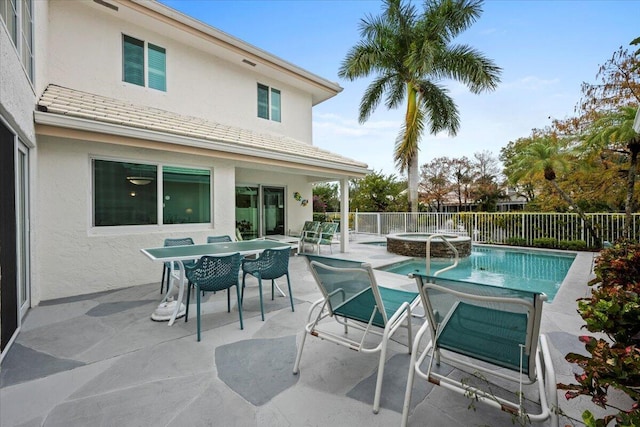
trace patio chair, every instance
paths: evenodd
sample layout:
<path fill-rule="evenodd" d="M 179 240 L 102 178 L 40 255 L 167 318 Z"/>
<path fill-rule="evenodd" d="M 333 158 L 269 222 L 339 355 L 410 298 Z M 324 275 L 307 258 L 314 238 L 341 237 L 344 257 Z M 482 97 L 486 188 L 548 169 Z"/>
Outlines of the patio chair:
<path fill-rule="evenodd" d="M 340 223 L 328 222 L 322 222 L 316 232 L 310 231 L 304 233 L 301 237 L 298 251 L 305 252 L 305 245 L 310 244 L 316 247 L 316 253 L 320 255 L 320 247 L 324 245 L 328 245 L 332 254 L 332 242 Z"/>
<path fill-rule="evenodd" d="M 200 306 L 201 292 L 214 292 L 223 290 L 227 290 L 228 313 L 230 310 L 230 291 L 231 287 L 236 286 L 237 299 L 240 324 L 240 328 L 243 329 L 243 323 L 241 299 L 239 284 L 239 272 L 241 261 L 241 256 L 238 252 L 234 254 L 225 256 L 204 256 L 197 261 L 194 265 L 185 265 L 185 271 L 187 279 L 196 287 L 195 291 L 197 298 L 197 341 L 200 341 L 201 336 Z M 187 303 L 185 317 L 185 322 L 188 321 L 188 316 L 190 297 L 190 285 L 187 289 Z"/>
<path fill-rule="evenodd" d="M 545 336 L 539 333 L 543 302 L 547 299 L 545 294 L 414 274 L 428 318 L 416 335 L 410 365 L 403 408 L 402 427 L 407 425 L 413 386 L 415 376 L 507 412 L 518 417 L 527 417 L 531 421 L 540 421 L 551 417 L 551 425 L 558 427 L 556 381 L 551 358 Z M 522 385 L 538 383 L 539 401 L 541 409 L 540 414 L 531 414 L 524 411 Z M 493 377 L 511 381 L 520 386 L 511 396 L 501 397 L 495 395 L 487 379 Z M 458 380 L 439 374 L 432 369 L 434 363 L 438 365 L 443 360 L 452 366 L 470 373 L 468 377 Z M 419 351 L 423 339 L 430 340 L 423 351 Z M 469 381 L 479 376 L 479 385 L 472 385 Z M 423 363 L 428 356 L 430 361 L 423 368 Z"/>
<path fill-rule="evenodd" d="M 312 274 L 323 296 L 310 307 L 293 370 L 294 375 L 298 373 L 306 336 L 311 336 L 332 342 L 363 353 L 380 353 L 373 407 L 373 413 L 379 413 L 381 390 L 388 342 L 401 326 L 408 328 L 408 353 L 412 348 L 411 313 L 420 302 L 419 293 L 379 286 L 371 266 L 365 263 L 309 254 L 305 254 Z M 335 331 L 335 324 L 330 323 L 331 318 L 344 328 L 344 334 Z M 351 329 L 358 332 L 349 334 Z"/>
<path fill-rule="evenodd" d="M 227 235 L 219 235 L 217 236 L 208 236 L 207 239 L 207 243 L 215 243 L 232 242 L 231 236 Z"/>
<path fill-rule="evenodd" d="M 173 246 L 192 245 L 195 243 L 191 237 L 186 237 L 184 238 L 168 238 L 164 240 L 164 247 Z M 171 262 L 166 262 L 163 266 L 163 270 L 161 284 L 161 288 L 160 292 L 162 295 L 163 291 L 165 282 L 165 276 L 166 278 L 166 286 L 167 292 L 169 289 L 169 282 L 171 275 L 173 267 Z M 188 264 L 193 264 L 193 261 L 184 261 L 185 265 Z M 179 268 L 179 264 L 176 263 L 174 267 Z"/>
<path fill-rule="evenodd" d="M 318 229 L 320 225 L 320 221 L 305 221 L 301 230 L 298 234 L 294 233 L 290 234 L 294 237 L 297 237 L 302 238 L 305 234 L 307 232 L 317 232 Z"/>
<path fill-rule="evenodd" d="M 272 301 L 274 298 L 274 289 L 276 285 L 275 280 L 283 276 L 286 276 L 288 287 L 290 300 L 292 311 L 294 311 L 294 307 L 288 267 L 289 266 L 290 248 L 288 247 L 281 249 L 265 249 L 257 258 L 253 259 L 244 258 L 242 261 L 242 288 L 241 301 L 243 301 L 246 275 L 248 274 L 257 278 L 258 282 L 260 301 L 260 305 L 262 320 L 264 321 L 263 295 L 262 292 L 262 279 L 271 280 L 271 291 Z"/>

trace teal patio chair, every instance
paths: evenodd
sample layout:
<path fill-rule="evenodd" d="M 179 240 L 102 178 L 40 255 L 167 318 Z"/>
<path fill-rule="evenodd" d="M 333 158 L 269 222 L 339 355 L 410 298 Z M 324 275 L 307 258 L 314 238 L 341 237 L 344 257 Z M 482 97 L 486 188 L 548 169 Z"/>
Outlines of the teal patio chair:
<path fill-rule="evenodd" d="M 414 274 L 428 319 L 417 333 L 411 358 L 403 408 L 402 426 L 407 426 L 414 379 L 416 375 L 422 379 L 507 412 L 515 416 L 532 421 L 540 421 L 551 418 L 551 426 L 558 427 L 556 382 L 553 366 L 545 336 L 539 333 L 542 308 L 546 294 Z M 523 406 L 522 385 L 537 383 L 538 387 L 541 412 L 537 414 L 528 413 Z M 520 386 L 513 391 L 512 398 L 495 396 L 488 381 L 491 377 L 509 380 Z M 439 374 L 432 369 L 434 364 L 440 364 L 441 360 L 467 373 L 467 377 L 460 380 Z M 430 340 L 423 351 L 419 351 L 422 339 Z M 470 380 L 480 376 L 480 385 L 471 385 Z M 422 425 L 425 421 L 419 420 L 415 425 Z"/>
<path fill-rule="evenodd" d="M 271 299 L 274 300 L 274 289 L 276 285 L 275 280 L 281 277 L 286 276 L 292 312 L 294 308 L 289 272 L 290 247 L 281 249 L 266 249 L 255 259 L 243 258 L 241 267 L 243 272 L 242 281 L 242 287 L 241 302 L 244 296 L 245 282 L 247 274 L 256 277 L 258 281 L 261 315 L 264 322 L 263 294 L 262 293 L 262 279 L 271 280 Z"/>
<path fill-rule="evenodd" d="M 191 237 L 186 237 L 184 238 L 168 238 L 164 240 L 164 247 L 175 246 L 192 245 L 195 243 Z M 173 267 L 171 262 L 165 262 L 163 266 L 163 270 L 161 284 L 161 288 L 160 292 L 162 295 L 163 291 L 165 282 L 165 276 L 166 278 L 166 286 L 167 292 L 169 289 L 169 280 L 170 280 Z M 193 261 L 185 261 L 184 264 L 193 264 Z M 179 264 L 176 263 L 174 267 L 179 268 Z"/>
<path fill-rule="evenodd" d="M 408 331 L 407 351 L 411 352 L 412 346 L 411 313 L 420 302 L 419 293 L 379 286 L 370 265 L 362 262 L 339 259 L 311 254 L 305 254 L 311 272 L 322 294 L 321 298 L 310 306 L 293 370 L 294 375 L 298 373 L 306 336 L 312 336 L 338 344 L 362 353 L 380 353 L 373 407 L 374 414 L 379 412 L 383 376 L 388 342 L 400 327 L 406 327 Z M 344 333 L 336 332 L 336 328 L 331 325 L 331 318 L 344 327 Z M 326 350 L 330 351 L 334 346 L 327 346 Z"/>
<path fill-rule="evenodd" d="M 208 236 L 207 239 L 207 243 L 215 243 L 232 242 L 231 236 L 227 235 L 219 235 L 217 236 Z"/>
<path fill-rule="evenodd" d="M 240 328 L 243 329 L 243 323 L 241 299 L 239 284 L 239 272 L 241 261 L 241 255 L 237 253 L 226 256 L 204 256 L 197 261 L 194 265 L 185 265 L 185 272 L 189 282 L 195 286 L 195 290 L 197 297 L 197 341 L 201 341 L 201 325 L 200 316 L 201 312 L 200 307 L 201 292 L 215 292 L 223 290 L 227 290 L 228 313 L 230 310 L 230 292 L 232 287 L 236 286 L 238 308 L 240 324 Z M 185 317 L 185 322 L 188 321 L 188 316 L 190 297 L 190 285 L 187 289 L 187 301 Z"/>
<path fill-rule="evenodd" d="M 311 231 L 304 233 L 300 240 L 299 249 L 300 252 L 305 252 L 305 245 L 308 244 L 316 248 L 315 253 L 320 254 L 320 247 L 328 245 L 332 254 L 332 243 L 340 223 L 328 222 L 322 222 L 316 232 Z"/>

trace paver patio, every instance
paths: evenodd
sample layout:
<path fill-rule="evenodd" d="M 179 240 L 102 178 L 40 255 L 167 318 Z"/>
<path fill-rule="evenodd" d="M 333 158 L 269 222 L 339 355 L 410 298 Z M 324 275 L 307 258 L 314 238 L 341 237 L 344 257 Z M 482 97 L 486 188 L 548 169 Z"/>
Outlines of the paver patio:
<path fill-rule="evenodd" d="M 401 333 L 389 350 L 384 377 L 380 414 L 372 414 L 372 405 L 378 354 L 364 355 L 324 341 L 310 339 L 306 344 L 298 376 L 291 373 L 308 306 L 321 296 L 302 257 L 291 257 L 290 264 L 295 310 L 291 311 L 288 298 L 277 296 L 273 302 L 265 290 L 265 322 L 261 321 L 256 281 L 249 279 L 244 304 L 245 329 L 240 331 L 237 312 L 226 313 L 226 295 L 207 293 L 203 307 L 202 342 L 196 342 L 194 316 L 186 323 L 180 318 L 173 326 L 149 320 L 160 299 L 159 288 L 160 273 L 146 285 L 46 302 L 30 310 L 17 339 L 0 367 L 0 422 L 1 426 L 199 426 L 392 426 L 400 424 L 409 359 Z M 583 323 L 576 311 L 576 299 L 588 295 L 594 254 L 580 252 L 553 303 L 545 304 L 542 328 L 550 342 L 558 382 L 572 382 L 575 368 L 563 359 L 569 351 L 585 352 L 577 337 Z M 410 425 L 429 426 L 513 425 L 510 416 L 479 404 L 469 410 L 470 399 L 416 380 Z M 374 267 L 391 263 L 403 258 L 386 252 L 384 247 L 352 243 L 348 254 L 333 255 L 369 261 Z M 587 400 L 565 401 L 562 391 L 559 395 L 559 406 L 567 416 L 561 417 L 560 424 L 580 425 L 580 415 L 584 409 L 596 410 Z M 414 290 L 416 282 L 406 277 L 378 271 L 380 284 Z M 443 365 L 440 369 L 451 371 L 451 375 L 467 375 Z M 141 255 L 139 262 L 150 262 Z"/>

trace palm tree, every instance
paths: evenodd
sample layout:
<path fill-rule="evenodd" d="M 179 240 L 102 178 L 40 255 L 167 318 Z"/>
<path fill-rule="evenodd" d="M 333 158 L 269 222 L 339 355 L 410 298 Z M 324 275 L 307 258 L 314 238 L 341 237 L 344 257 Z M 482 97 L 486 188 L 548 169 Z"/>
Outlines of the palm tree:
<path fill-rule="evenodd" d="M 517 182 L 524 178 L 533 179 L 541 173 L 559 195 L 578 215 L 587 229 L 594 239 L 596 246 L 600 247 L 601 243 L 600 238 L 589 218 L 587 218 L 584 212 L 571 196 L 560 187 L 557 182 L 557 172 L 563 172 L 568 170 L 569 166 L 568 154 L 557 139 L 549 136 L 542 136 L 536 138 L 522 151 L 516 155 L 515 161 L 512 165 L 512 171 L 511 178 L 513 182 Z"/>
<path fill-rule="evenodd" d="M 396 140 L 394 159 L 401 173 L 407 172 L 409 196 L 409 211 L 417 212 L 417 191 L 419 175 L 418 152 L 420 139 L 426 127 L 432 135 L 445 130 L 452 136 L 456 134 L 460 123 L 457 106 L 441 83 L 442 79 L 452 79 L 465 84 L 473 94 L 496 89 L 501 69 L 477 51 L 466 45 L 451 44 L 452 40 L 476 21 L 481 13 L 481 0 L 426 0 L 423 13 L 419 15 L 415 7 L 400 0 L 384 0 L 383 13 L 377 17 L 367 16 L 360 24 L 361 41 L 349 50 L 340 67 L 339 76 L 351 81 L 374 74 L 375 78 L 366 90 L 360 102 L 359 121 L 363 124 L 376 109 L 385 94 L 385 104 L 388 109 L 396 108 L 406 101 L 405 120 Z"/>
<path fill-rule="evenodd" d="M 585 141 L 586 150 L 608 150 L 620 153 L 629 158 L 629 164 L 627 172 L 627 187 L 625 205 L 625 225 L 624 234 L 629 239 L 631 235 L 632 214 L 635 209 L 635 186 L 638 163 L 638 156 L 640 152 L 640 133 L 634 129 L 634 120 L 638 114 L 638 109 L 630 106 L 624 106 L 612 112 L 607 113 L 599 119 L 594 122 Z"/>

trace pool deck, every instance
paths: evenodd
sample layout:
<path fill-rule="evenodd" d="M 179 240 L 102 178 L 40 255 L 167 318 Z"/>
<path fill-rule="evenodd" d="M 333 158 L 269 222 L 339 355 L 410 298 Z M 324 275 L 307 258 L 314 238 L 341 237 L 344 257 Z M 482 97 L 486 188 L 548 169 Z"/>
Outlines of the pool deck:
<path fill-rule="evenodd" d="M 240 330 L 236 309 L 227 314 L 225 295 L 207 294 L 203 307 L 202 342 L 196 342 L 195 304 L 191 309 L 189 323 L 179 319 L 173 326 L 149 320 L 161 297 L 159 293 L 160 270 L 149 284 L 46 302 L 30 310 L 17 339 L 0 366 L 0 426 L 23 426 L 286 426 L 400 426 L 409 358 L 400 336 L 388 350 L 379 415 L 371 413 L 378 354 L 360 354 L 321 340 L 307 339 L 298 376 L 291 373 L 307 310 L 320 295 L 303 257 L 291 257 L 290 270 L 296 310 L 292 312 L 287 297 L 265 298 L 265 322 L 261 321 L 256 282 L 248 279 L 244 305 L 245 330 Z M 576 299 L 589 295 L 588 280 L 592 277 L 593 253 L 579 253 L 552 304 L 545 304 L 541 328 L 549 340 L 558 382 L 573 383 L 575 367 L 563 360 L 568 352 L 586 352 L 578 340 L 583 322 L 576 310 Z M 413 426 L 513 426 L 510 416 L 479 403 L 469 410 L 470 400 L 437 386 L 416 383 L 409 422 Z M 384 247 L 351 243 L 349 253 L 339 254 L 334 246 L 334 256 L 371 262 L 374 268 L 407 259 L 387 252 Z M 580 414 L 586 409 L 599 413 L 588 399 L 565 400 L 564 393 L 559 391 L 560 425 L 582 425 Z M 415 282 L 407 277 L 379 271 L 375 272 L 381 284 L 415 290 Z"/>

